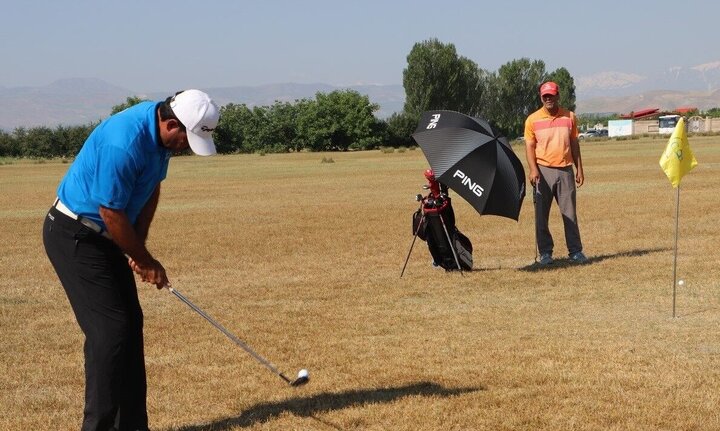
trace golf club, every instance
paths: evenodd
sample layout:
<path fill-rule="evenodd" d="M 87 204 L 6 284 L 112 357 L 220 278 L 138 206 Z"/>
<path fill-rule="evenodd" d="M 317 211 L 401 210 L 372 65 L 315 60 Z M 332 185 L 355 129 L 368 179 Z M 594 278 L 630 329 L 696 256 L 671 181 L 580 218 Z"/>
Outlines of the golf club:
<path fill-rule="evenodd" d="M 539 194 L 537 184 L 532 184 L 533 192 L 533 203 L 535 215 L 535 263 L 539 262 L 538 261 L 538 250 L 537 229 L 537 218 L 538 214 L 537 207 L 537 195 Z"/>
<path fill-rule="evenodd" d="M 235 335 L 231 333 L 220 324 L 204 312 L 174 288 L 168 285 L 166 286 L 169 291 L 213 325 L 235 343 L 268 369 L 281 378 L 291 386 L 295 387 L 303 385 L 309 382 L 309 372 L 305 369 L 301 369 L 298 373 L 297 378 L 291 379 L 286 376 L 281 372 L 271 363 L 266 359 L 257 353 Z"/>

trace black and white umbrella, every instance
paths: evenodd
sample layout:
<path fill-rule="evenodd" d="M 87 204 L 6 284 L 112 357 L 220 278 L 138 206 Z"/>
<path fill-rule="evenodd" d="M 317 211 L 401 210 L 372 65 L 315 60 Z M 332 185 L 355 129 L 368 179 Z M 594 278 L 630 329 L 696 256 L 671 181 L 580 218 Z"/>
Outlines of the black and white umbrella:
<path fill-rule="evenodd" d="M 518 220 L 520 210 L 525 193 L 525 174 L 522 164 L 510 146 L 506 138 L 499 135 L 487 121 L 453 111 L 439 110 L 424 112 L 417 128 L 412 136 L 422 149 L 438 181 L 446 185 L 466 200 L 481 214 L 497 215 Z"/>

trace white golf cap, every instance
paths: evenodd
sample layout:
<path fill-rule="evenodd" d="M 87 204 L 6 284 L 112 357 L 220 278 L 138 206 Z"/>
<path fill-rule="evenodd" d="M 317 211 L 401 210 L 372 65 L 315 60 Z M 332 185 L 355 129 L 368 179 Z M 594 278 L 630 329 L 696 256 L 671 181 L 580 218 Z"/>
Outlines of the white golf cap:
<path fill-rule="evenodd" d="M 171 100 L 170 105 L 174 113 L 183 125 L 186 126 L 188 142 L 191 149 L 196 155 L 207 156 L 216 154 L 216 149 L 213 141 L 212 134 L 218 123 L 220 114 L 217 106 L 206 93 L 195 89 L 188 89 L 177 95 Z"/>

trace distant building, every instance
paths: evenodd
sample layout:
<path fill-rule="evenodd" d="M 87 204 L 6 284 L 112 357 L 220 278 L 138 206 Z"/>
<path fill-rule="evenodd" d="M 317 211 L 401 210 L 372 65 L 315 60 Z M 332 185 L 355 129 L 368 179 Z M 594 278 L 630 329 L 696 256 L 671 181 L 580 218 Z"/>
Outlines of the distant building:
<path fill-rule="evenodd" d="M 690 106 L 679 107 L 672 111 L 662 111 L 658 108 L 647 108 L 620 115 L 621 120 L 614 120 L 609 122 L 609 136 L 624 136 L 644 134 L 670 134 L 674 129 L 677 122 L 681 116 L 687 116 L 697 112 L 698 108 Z M 689 130 L 696 133 L 703 132 L 714 132 L 720 130 L 720 119 L 706 118 L 702 118 L 698 116 L 694 116 L 689 119 L 687 125 Z"/>
<path fill-rule="evenodd" d="M 625 119 L 621 120 L 608 120 L 608 137 L 631 136 L 633 133 L 633 120 L 629 119 Z"/>
<path fill-rule="evenodd" d="M 621 119 L 644 120 L 656 118 L 661 116 L 670 115 L 684 115 L 699 110 L 695 107 L 691 107 L 687 106 L 685 107 L 679 107 L 672 111 L 662 111 L 658 108 L 646 108 L 628 113 L 629 114 L 620 114 L 619 116 Z"/>
<path fill-rule="evenodd" d="M 659 116 L 663 114 L 659 108 L 646 108 L 637 111 L 633 111 L 627 114 L 621 114 L 618 116 L 622 119 L 637 120 L 646 119 Z"/>
<path fill-rule="evenodd" d="M 696 107 L 691 107 L 687 106 L 689 107 L 679 107 L 674 110 L 674 112 L 680 115 L 684 115 L 686 114 L 698 112 L 698 108 Z"/>

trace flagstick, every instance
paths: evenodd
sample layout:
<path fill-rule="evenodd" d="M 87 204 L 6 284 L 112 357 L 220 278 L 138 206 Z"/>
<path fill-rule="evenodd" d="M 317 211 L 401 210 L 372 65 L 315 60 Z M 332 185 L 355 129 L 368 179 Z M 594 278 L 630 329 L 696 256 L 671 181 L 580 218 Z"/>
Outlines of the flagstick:
<path fill-rule="evenodd" d="M 673 318 L 677 317 L 676 316 L 676 274 L 677 260 L 678 238 L 679 216 L 680 192 L 680 185 L 678 184 L 676 195 L 675 233 L 674 253 L 673 268 L 673 302 L 672 300 Z"/>

